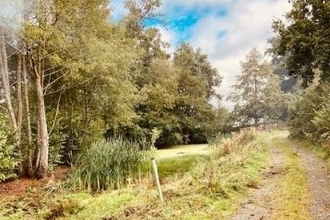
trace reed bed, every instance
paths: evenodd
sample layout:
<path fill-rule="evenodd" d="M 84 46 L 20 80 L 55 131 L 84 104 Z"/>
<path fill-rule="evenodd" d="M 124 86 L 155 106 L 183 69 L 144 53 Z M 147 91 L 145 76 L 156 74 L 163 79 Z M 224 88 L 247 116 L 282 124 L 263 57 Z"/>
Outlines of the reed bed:
<path fill-rule="evenodd" d="M 114 138 L 107 141 L 101 141 L 93 143 L 90 147 L 86 148 L 78 157 L 72 171 L 71 179 L 74 189 L 86 189 L 90 191 L 98 191 L 110 189 L 117 189 L 126 185 L 140 177 L 141 173 L 141 167 L 150 157 L 148 151 L 141 150 L 137 143 L 125 140 L 121 138 Z"/>

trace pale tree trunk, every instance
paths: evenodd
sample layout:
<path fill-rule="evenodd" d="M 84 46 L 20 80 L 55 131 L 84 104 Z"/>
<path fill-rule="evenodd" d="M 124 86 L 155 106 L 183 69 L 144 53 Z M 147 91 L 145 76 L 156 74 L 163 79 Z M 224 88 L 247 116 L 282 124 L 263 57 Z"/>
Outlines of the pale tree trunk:
<path fill-rule="evenodd" d="M 28 139 L 27 148 L 28 149 L 26 153 L 28 154 L 26 158 L 25 164 L 26 174 L 30 177 L 34 176 L 33 175 L 33 155 L 34 157 L 33 151 L 34 153 L 32 146 L 32 138 L 31 119 L 30 105 L 29 96 L 29 89 L 27 75 L 27 69 L 26 67 L 27 65 L 25 56 L 23 56 L 23 61 L 22 68 L 24 87 L 24 95 L 25 115 L 26 119 L 27 135 Z"/>
<path fill-rule="evenodd" d="M 21 159 L 22 160 L 21 138 L 22 123 L 23 111 L 22 92 L 22 77 L 23 55 L 20 53 L 18 53 L 18 58 L 17 77 L 17 118 L 16 116 L 17 121 L 17 125 L 16 136 L 17 140 L 16 140 L 18 148 L 19 156 Z M 21 176 L 24 172 L 24 165 L 21 161 L 19 172 Z M 23 47 L 19 46 L 20 49 Z"/>
<path fill-rule="evenodd" d="M 254 74 L 254 120 L 255 126 L 257 129 L 258 123 L 258 117 L 257 113 L 258 107 L 258 96 L 257 91 L 258 93 L 257 88 L 257 76 L 255 72 Z"/>
<path fill-rule="evenodd" d="M 37 103 L 37 126 L 38 124 L 37 133 L 37 144 L 34 155 L 34 162 L 35 176 L 38 178 L 42 178 L 46 177 L 48 168 L 48 160 L 49 142 L 49 138 L 47 126 L 46 114 L 46 110 L 44 101 L 43 86 L 44 75 L 42 65 L 42 52 L 41 47 L 38 52 L 39 54 L 37 64 L 32 55 L 29 57 L 31 72 L 30 72 L 32 80 L 34 81 L 36 87 Z"/>
<path fill-rule="evenodd" d="M 39 157 L 38 163 L 36 167 L 36 177 L 39 178 L 43 178 L 46 176 L 48 167 L 48 161 L 49 141 L 47 125 L 45 107 L 44 100 L 43 89 L 41 81 L 42 79 L 38 77 L 35 81 L 37 94 L 38 114 L 38 145 L 37 147 L 39 151 L 38 155 Z"/>
<path fill-rule="evenodd" d="M 17 123 L 14 110 L 12 104 L 10 87 L 9 76 L 8 66 L 7 59 L 7 54 L 5 42 L 5 37 L 2 29 L 1 32 L 0 47 L 0 66 L 1 70 L 3 87 L 6 101 L 6 105 L 12 128 L 14 129 L 16 135 L 17 129 Z"/>

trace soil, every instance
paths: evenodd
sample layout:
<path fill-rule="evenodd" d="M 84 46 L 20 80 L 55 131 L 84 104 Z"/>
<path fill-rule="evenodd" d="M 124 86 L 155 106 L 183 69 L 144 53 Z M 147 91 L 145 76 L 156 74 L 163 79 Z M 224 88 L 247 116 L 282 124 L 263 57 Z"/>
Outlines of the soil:
<path fill-rule="evenodd" d="M 263 180 L 259 188 L 254 190 L 250 196 L 241 204 L 241 207 L 238 212 L 231 220 L 266 220 L 271 218 L 272 210 L 274 209 L 274 205 L 271 200 L 281 179 L 281 176 L 285 174 L 284 159 L 284 153 L 274 148 L 274 146 L 269 146 L 271 154 L 271 161 L 269 165 L 265 170 L 263 176 Z M 324 161 L 315 156 L 312 152 L 301 147 L 292 145 L 296 152 L 303 162 L 308 181 L 309 192 L 311 201 L 309 211 L 314 220 L 330 220 L 330 173 Z"/>
<path fill-rule="evenodd" d="M 55 171 L 53 175 L 49 176 L 46 177 L 40 180 L 34 179 L 28 179 L 24 178 L 18 179 L 11 181 L 5 182 L 0 184 L 0 198 L 9 198 L 17 196 L 23 196 L 33 189 L 38 189 L 46 187 L 50 184 L 66 177 L 70 169 L 69 167 L 65 166 L 58 166 Z"/>

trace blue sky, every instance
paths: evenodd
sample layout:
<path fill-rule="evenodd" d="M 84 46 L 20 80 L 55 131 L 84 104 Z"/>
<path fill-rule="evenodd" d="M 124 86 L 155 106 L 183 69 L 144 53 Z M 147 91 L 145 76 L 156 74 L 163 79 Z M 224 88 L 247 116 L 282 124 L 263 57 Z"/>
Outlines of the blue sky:
<path fill-rule="evenodd" d="M 283 15 L 290 10 L 291 7 L 287 0 L 163 0 L 159 12 L 165 15 L 165 19 L 168 23 L 166 28 L 155 22 L 148 24 L 158 26 L 164 39 L 172 45 L 168 52 L 173 51 L 177 45 L 183 41 L 188 42 L 196 48 L 200 47 L 204 53 L 208 55 L 209 59 L 214 67 L 218 69 L 219 73 L 223 78 L 222 85 L 216 90 L 222 95 L 226 96 L 231 90 L 230 86 L 235 84 L 236 75 L 240 74 L 240 61 L 244 60 L 246 55 L 253 47 L 257 47 L 260 51 L 264 51 L 268 46 L 267 41 L 273 34 L 271 27 L 272 19 L 283 19 Z M 125 12 L 123 5 L 122 0 L 112 0 L 112 4 L 115 8 L 115 16 L 122 16 Z M 230 108 L 233 105 L 227 101 L 222 104 Z"/>

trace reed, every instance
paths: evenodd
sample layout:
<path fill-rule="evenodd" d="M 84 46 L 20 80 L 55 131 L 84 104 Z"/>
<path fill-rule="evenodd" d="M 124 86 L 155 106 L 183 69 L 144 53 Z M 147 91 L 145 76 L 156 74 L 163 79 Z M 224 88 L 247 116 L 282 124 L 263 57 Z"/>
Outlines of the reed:
<path fill-rule="evenodd" d="M 125 140 L 121 138 L 114 138 L 107 141 L 101 141 L 93 143 L 90 147 L 86 148 L 78 157 L 73 169 L 71 180 L 72 184 L 75 189 L 86 189 L 90 191 L 98 191 L 110 189 L 117 189 L 127 185 L 132 180 L 139 178 L 141 165 L 149 158 L 148 152 L 140 149 L 139 145 L 137 143 Z"/>

